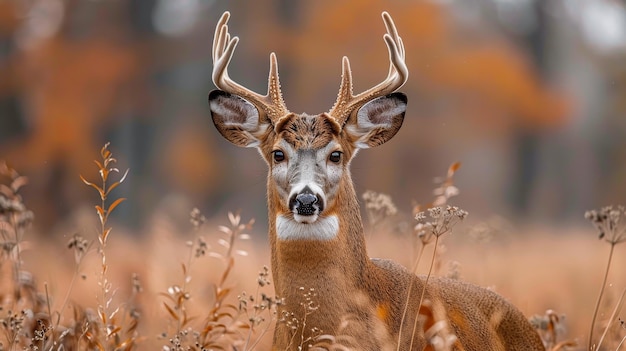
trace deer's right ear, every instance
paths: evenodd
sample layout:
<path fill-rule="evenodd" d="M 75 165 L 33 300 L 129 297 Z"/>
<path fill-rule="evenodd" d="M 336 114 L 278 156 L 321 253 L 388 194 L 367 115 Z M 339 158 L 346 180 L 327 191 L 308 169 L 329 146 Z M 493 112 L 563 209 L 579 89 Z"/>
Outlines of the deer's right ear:
<path fill-rule="evenodd" d="M 260 123 L 259 112 L 255 106 L 241 97 L 219 90 L 214 90 L 210 92 L 208 99 L 213 122 L 217 129 L 223 137 L 235 145 L 243 147 L 254 147 L 259 146 L 260 142 L 259 137 L 268 125 Z"/>

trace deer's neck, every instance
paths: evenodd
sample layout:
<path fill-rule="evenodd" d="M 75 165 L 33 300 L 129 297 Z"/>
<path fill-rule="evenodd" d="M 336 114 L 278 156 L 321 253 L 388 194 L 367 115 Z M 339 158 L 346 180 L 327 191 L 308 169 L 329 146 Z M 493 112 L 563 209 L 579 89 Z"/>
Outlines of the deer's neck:
<path fill-rule="evenodd" d="M 301 288 L 308 289 L 324 290 L 330 293 L 334 290 L 342 291 L 354 287 L 365 273 L 369 263 L 366 251 L 358 202 L 351 182 L 345 181 L 340 188 L 335 201 L 337 205 L 327 211 L 313 224 L 298 223 L 281 214 L 272 204 L 273 196 L 278 196 L 268 187 L 268 191 L 271 253 L 273 275 L 278 295 L 287 299 L 294 294 L 300 294 Z"/>
<path fill-rule="evenodd" d="M 358 203 L 351 183 L 345 182 L 334 203 L 339 205 L 328 209 L 314 224 L 304 224 L 289 222 L 272 205 L 272 196 L 276 196 L 268 187 L 271 255 L 274 282 L 277 295 L 284 298 L 284 303 L 278 308 L 281 315 L 289 314 L 291 319 L 299 320 L 296 330 L 282 324 L 277 326 L 274 338 L 274 347 L 278 350 L 296 349 L 291 343 L 294 335 L 301 335 L 303 339 L 314 338 L 317 334 L 310 328 L 315 328 L 321 332 L 333 334 L 339 332 L 341 320 L 356 313 L 360 306 L 355 306 L 353 301 L 361 295 L 365 295 L 363 283 L 370 274 L 371 264 L 366 253 L 363 232 Z M 315 311 L 307 310 L 306 306 L 315 306 Z"/>

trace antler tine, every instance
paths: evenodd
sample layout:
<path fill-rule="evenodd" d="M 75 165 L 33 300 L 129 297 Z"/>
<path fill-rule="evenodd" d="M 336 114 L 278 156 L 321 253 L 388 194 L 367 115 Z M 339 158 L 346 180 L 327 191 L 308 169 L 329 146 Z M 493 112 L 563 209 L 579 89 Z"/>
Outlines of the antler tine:
<path fill-rule="evenodd" d="M 355 96 L 352 92 L 352 78 L 350 66 L 348 58 L 344 57 L 342 61 L 342 79 L 337 100 L 329 112 L 342 126 L 354 109 L 375 98 L 389 94 L 403 86 L 408 78 L 408 70 L 405 60 L 405 52 L 403 42 L 397 31 L 396 27 L 391 17 L 387 12 L 383 12 L 382 16 L 387 32 L 383 37 L 388 49 L 390 64 L 388 75 L 382 82 L 371 88 Z"/>
<path fill-rule="evenodd" d="M 215 86 L 224 91 L 238 95 L 244 98 L 255 105 L 257 109 L 265 113 L 273 123 L 289 112 L 283 100 L 280 88 L 276 55 L 273 52 L 270 56 L 270 71 L 268 79 L 268 91 L 265 96 L 261 95 L 238 84 L 229 77 L 227 68 L 230 63 L 239 40 L 236 36 L 231 38 L 227 23 L 230 17 L 230 13 L 226 10 L 217 24 L 214 36 L 212 55 L 213 61 L 213 66 L 212 79 Z"/>
<path fill-rule="evenodd" d="M 224 50 L 223 44 L 230 41 L 230 38 L 225 38 L 225 36 L 228 36 L 227 25 L 226 25 L 228 21 L 230 16 L 230 12 L 225 12 L 221 17 L 216 26 L 216 29 L 214 35 L 212 51 L 212 58 L 215 63 L 216 57 L 218 52 L 223 52 Z"/>

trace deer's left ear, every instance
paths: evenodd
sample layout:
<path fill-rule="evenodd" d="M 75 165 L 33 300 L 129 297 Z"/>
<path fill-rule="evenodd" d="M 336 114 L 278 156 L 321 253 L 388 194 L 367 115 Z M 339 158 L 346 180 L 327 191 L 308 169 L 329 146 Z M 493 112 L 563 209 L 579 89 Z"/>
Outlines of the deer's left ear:
<path fill-rule="evenodd" d="M 404 93 L 396 92 L 389 95 L 377 98 L 365 104 L 357 111 L 356 116 L 353 115 L 346 123 L 347 132 L 356 138 L 356 146 L 359 148 L 368 148 L 381 145 L 388 141 L 397 133 L 401 126 L 404 118 L 407 104 L 407 98 Z"/>
<path fill-rule="evenodd" d="M 258 147 L 260 143 L 259 136 L 271 125 L 267 122 L 261 122 L 259 112 L 255 106 L 240 96 L 219 90 L 213 90 L 209 95 L 209 102 L 212 118 L 215 126 L 221 135 L 229 141 L 234 144 L 241 147 Z"/>

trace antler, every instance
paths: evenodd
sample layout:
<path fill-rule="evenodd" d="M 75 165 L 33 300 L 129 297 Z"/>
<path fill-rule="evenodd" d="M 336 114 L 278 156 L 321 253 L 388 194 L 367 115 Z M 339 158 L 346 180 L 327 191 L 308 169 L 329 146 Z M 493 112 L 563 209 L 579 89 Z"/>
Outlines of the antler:
<path fill-rule="evenodd" d="M 231 79 L 228 74 L 227 68 L 233 56 L 234 51 L 239 40 L 236 36 L 231 38 L 228 29 L 227 23 L 231 14 L 227 10 L 219 20 L 215 32 L 212 51 L 213 65 L 212 79 L 215 86 L 224 91 L 238 95 L 244 98 L 255 105 L 260 110 L 266 113 L 273 124 L 283 116 L 289 113 L 283 100 L 280 88 L 276 55 L 271 52 L 270 59 L 270 71 L 268 81 L 268 94 L 264 96 L 254 92 L 240 85 Z"/>
<path fill-rule="evenodd" d="M 352 78 L 349 59 L 344 56 L 342 62 L 342 78 L 337 101 L 328 113 L 335 118 L 340 125 L 343 125 L 354 110 L 369 101 L 381 96 L 389 94 L 400 88 L 408 80 L 408 69 L 405 62 L 405 55 L 404 46 L 391 17 L 387 12 L 383 12 L 382 17 L 388 32 L 383 36 L 389 52 L 390 66 L 387 78 L 377 85 L 357 95 L 353 95 Z"/>

